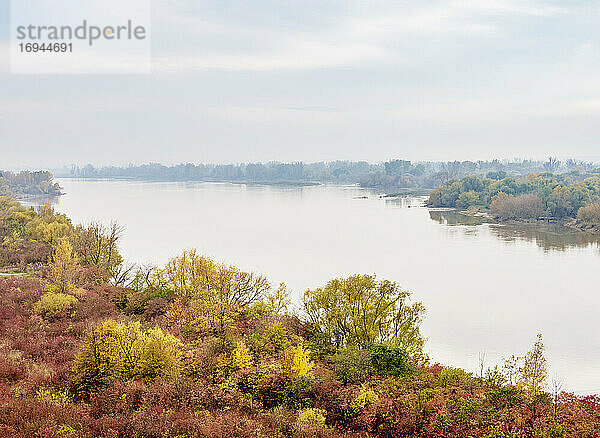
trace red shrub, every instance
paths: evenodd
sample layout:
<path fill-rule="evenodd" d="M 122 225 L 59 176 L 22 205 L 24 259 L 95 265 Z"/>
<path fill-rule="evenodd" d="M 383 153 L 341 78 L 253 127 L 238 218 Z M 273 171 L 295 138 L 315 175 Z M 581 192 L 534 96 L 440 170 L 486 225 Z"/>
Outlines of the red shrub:
<path fill-rule="evenodd" d="M 22 364 L 15 363 L 15 361 L 11 360 L 7 357 L 2 356 L 5 353 L 0 353 L 0 381 L 4 380 L 15 381 L 22 379 L 26 376 L 26 371 Z"/>
<path fill-rule="evenodd" d="M 287 393 L 286 388 L 292 384 L 292 381 L 288 375 L 283 373 L 281 373 L 268 377 L 258 383 L 257 390 L 257 397 L 261 402 L 265 408 L 271 408 L 284 403 Z"/>
<path fill-rule="evenodd" d="M 22 240 L 9 245 L 0 245 L 0 267 L 12 266 L 21 268 L 25 268 L 27 265 L 36 264 L 41 265 L 47 263 L 52 252 L 52 248 L 48 245 L 42 243 L 26 240 Z"/>

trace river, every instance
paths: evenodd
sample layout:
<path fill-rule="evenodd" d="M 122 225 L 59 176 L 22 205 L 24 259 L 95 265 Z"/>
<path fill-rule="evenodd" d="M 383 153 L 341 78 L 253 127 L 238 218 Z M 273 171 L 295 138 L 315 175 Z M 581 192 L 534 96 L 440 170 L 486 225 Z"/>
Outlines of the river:
<path fill-rule="evenodd" d="M 598 238 L 577 232 L 568 233 L 553 226 L 502 226 L 482 223 L 452 212 L 423 208 L 424 198 L 412 197 L 385 199 L 370 191 L 353 186 L 280 186 L 187 182 L 146 182 L 119 180 L 83 180 L 62 178 L 58 180 L 66 193 L 56 201 L 55 208 L 71 217 L 75 223 L 116 220 L 126 228 L 121 248 L 126 260 L 160 265 L 184 249 L 194 248 L 216 259 L 267 275 L 273 283 L 285 282 L 292 290 L 298 307 L 304 290 L 324 285 L 331 278 L 365 272 L 398 282 L 428 309 L 422 330 L 428 339 L 426 349 L 434 361 L 477 372 L 480 353 L 485 352 L 485 366 L 494 366 L 511 354 L 522 355 L 531 347 L 538 333 L 543 333 L 551 375 L 561 381 L 564 389 L 582 394 L 600 393 L 600 334 L 597 319 L 600 309 L 600 248 Z"/>

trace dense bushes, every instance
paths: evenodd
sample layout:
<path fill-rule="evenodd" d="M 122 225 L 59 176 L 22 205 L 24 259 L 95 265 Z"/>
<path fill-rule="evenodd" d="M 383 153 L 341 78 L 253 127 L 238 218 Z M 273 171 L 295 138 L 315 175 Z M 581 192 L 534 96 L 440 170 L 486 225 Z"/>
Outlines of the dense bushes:
<path fill-rule="evenodd" d="M 582 222 L 583 224 L 595 226 L 600 226 L 600 203 L 593 203 L 579 209 L 577 216 L 578 221 Z"/>
<path fill-rule="evenodd" d="M 52 253 L 52 246 L 42 243 L 26 239 L 9 243 L 4 245 L 0 244 L 0 267 L 5 267 L 12 266 L 23 271 L 29 265 L 37 265 L 46 264 Z"/>
<path fill-rule="evenodd" d="M 121 236 L 122 228 L 115 223 L 108 226 L 96 223 L 74 227 L 69 218 L 54 211 L 49 201 L 37 209 L 24 207 L 9 197 L 0 195 L 0 267 L 10 265 L 25 269 L 29 267 L 35 269 L 48 262 L 49 257 L 58 258 L 63 265 L 59 271 L 54 270 L 50 275 L 59 274 L 53 281 L 65 293 L 77 274 L 75 265 L 85 269 L 93 268 L 101 272 L 104 281 L 110 280 L 113 284 L 122 285 L 131 283 L 139 279 L 134 275 L 139 273 L 142 278 L 144 273 L 134 271 L 134 265 L 125 264 L 118 250 L 118 242 Z M 53 267 L 58 267 L 56 262 Z"/>
<path fill-rule="evenodd" d="M 74 368 L 75 377 L 74 390 L 77 395 L 86 397 L 97 387 L 113 380 L 146 379 L 153 379 L 159 376 L 173 376 L 180 371 L 183 347 L 180 341 L 172 335 L 164 332 L 159 327 L 146 330 L 142 329 L 139 323 L 122 324 L 108 319 L 88 334 L 82 346 L 75 359 Z"/>
<path fill-rule="evenodd" d="M 434 207 L 447 207 L 465 209 L 472 207 L 491 208 L 493 215 L 500 219 L 534 219 L 541 216 L 547 216 L 559 219 L 575 217 L 581 208 L 593 202 L 597 202 L 600 197 L 600 178 L 595 174 L 584 174 L 576 172 L 562 175 L 546 173 L 524 177 L 506 177 L 502 179 L 482 178 L 475 176 L 469 176 L 459 180 L 451 181 L 431 192 L 428 203 Z"/>
<path fill-rule="evenodd" d="M 389 376 L 400 377 L 406 374 L 412 370 L 407 354 L 403 349 L 395 347 L 389 347 L 385 345 L 377 345 L 371 348 L 369 355 L 372 366 L 377 373 L 382 376 Z"/>
<path fill-rule="evenodd" d="M 527 194 L 516 196 L 506 194 L 502 192 L 493 197 L 490 204 L 490 213 L 496 218 L 503 220 L 514 219 L 518 220 L 537 219 L 543 215 L 544 211 L 541 199 L 537 195 L 531 194 Z"/>
<path fill-rule="evenodd" d="M 353 384 L 366 382 L 372 375 L 401 377 L 413 371 L 414 369 L 405 350 L 397 347 L 390 347 L 386 345 L 376 345 L 367 350 L 362 350 L 354 348 L 347 348 L 338 350 L 331 358 L 336 376 L 343 384 Z"/>
<path fill-rule="evenodd" d="M 49 317 L 53 317 L 66 310 L 73 307 L 78 301 L 75 296 L 63 293 L 46 292 L 34 305 L 33 308 L 35 312 L 43 316 Z"/>
<path fill-rule="evenodd" d="M 64 215 L 55 213 L 49 203 L 47 203 L 37 211 L 32 208 L 27 209 L 11 198 L 6 196 L 0 196 L 0 243 L 5 245 L 24 240 L 30 240 L 46 244 L 52 246 L 69 237 L 72 231 L 72 226 L 69 219 Z"/>
<path fill-rule="evenodd" d="M 362 383 L 371 377 L 374 373 L 374 371 L 368 351 L 351 347 L 349 348 L 340 349 L 330 358 L 333 364 L 333 368 L 336 376 L 339 381 L 345 384 L 351 384 Z"/>

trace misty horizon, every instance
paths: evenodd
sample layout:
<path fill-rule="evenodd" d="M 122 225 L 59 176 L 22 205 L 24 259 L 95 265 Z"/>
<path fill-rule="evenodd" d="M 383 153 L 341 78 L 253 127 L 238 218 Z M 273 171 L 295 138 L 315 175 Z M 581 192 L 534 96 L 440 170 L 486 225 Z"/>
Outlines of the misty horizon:
<path fill-rule="evenodd" d="M 34 171 L 39 170 L 62 171 L 69 170 L 74 167 L 83 168 L 90 165 L 96 169 L 107 168 L 123 168 L 156 165 L 171 167 L 189 164 L 211 166 L 261 164 L 277 163 L 288 164 L 296 163 L 309 164 L 344 162 L 351 162 L 356 163 L 363 162 L 373 165 L 379 165 L 389 161 L 398 160 L 404 160 L 412 162 L 413 164 L 430 163 L 440 164 L 458 162 L 490 162 L 497 160 L 503 164 L 529 162 L 545 163 L 551 156 L 541 157 L 511 157 L 507 158 L 495 157 L 472 159 L 461 159 L 457 158 L 444 160 L 445 159 L 416 159 L 412 160 L 405 157 L 391 157 L 379 160 L 338 158 L 334 159 L 314 160 L 282 160 L 276 159 L 249 161 L 194 161 L 188 160 L 167 162 L 169 161 L 162 161 L 142 160 L 130 162 L 100 162 L 60 163 L 53 165 L 38 166 L 26 164 L 6 165 L 2 164 L 2 170 L 11 171 Z M 600 156 L 592 157 L 567 156 L 553 156 L 564 164 L 568 159 L 593 165 L 600 165 Z"/>

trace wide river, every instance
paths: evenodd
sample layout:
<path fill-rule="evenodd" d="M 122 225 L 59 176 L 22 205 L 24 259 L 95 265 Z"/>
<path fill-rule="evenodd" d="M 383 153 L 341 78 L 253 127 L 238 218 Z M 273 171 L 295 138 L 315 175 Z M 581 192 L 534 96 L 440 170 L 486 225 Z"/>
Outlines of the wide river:
<path fill-rule="evenodd" d="M 123 255 L 130 261 L 160 265 L 183 250 L 193 248 L 216 259 L 267 275 L 273 283 L 285 282 L 294 293 L 296 306 L 300 307 L 301 295 L 307 289 L 324 285 L 330 279 L 357 273 L 367 273 L 398 282 L 428 309 L 422 330 L 428 339 L 426 349 L 434 361 L 477 372 L 480 353 L 485 352 L 485 366 L 493 366 L 512 354 L 522 355 L 531 347 L 538 333 L 543 333 L 551 375 L 561 381 L 564 389 L 582 394 L 600 393 L 600 250 L 598 239 L 579 233 L 563 233 L 551 227 L 502 226 L 478 223 L 451 212 L 430 210 L 422 206 L 424 198 L 383 199 L 371 192 L 357 187 L 333 186 L 290 187 L 213 183 L 184 183 L 59 179 L 66 193 L 56 203 L 56 209 L 67 214 L 76 223 L 116 220 L 127 228 L 121 246 Z"/>

